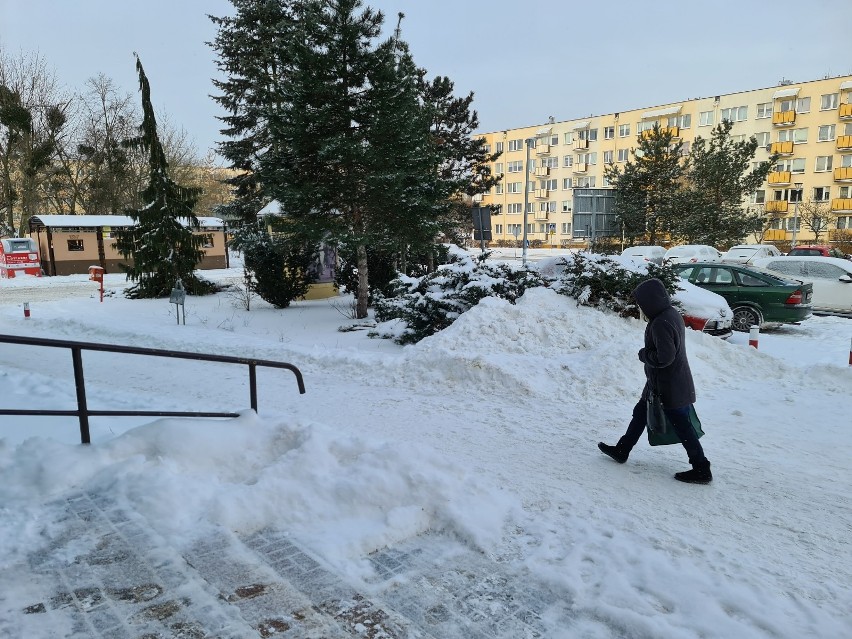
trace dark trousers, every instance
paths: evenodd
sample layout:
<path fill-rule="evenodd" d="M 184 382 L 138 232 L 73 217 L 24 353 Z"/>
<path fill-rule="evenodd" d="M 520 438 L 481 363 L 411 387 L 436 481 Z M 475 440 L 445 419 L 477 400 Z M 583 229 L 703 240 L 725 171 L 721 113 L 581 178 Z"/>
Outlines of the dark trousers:
<path fill-rule="evenodd" d="M 689 418 L 689 405 L 684 407 L 672 409 L 663 409 L 671 422 L 687 453 L 690 464 L 695 465 L 704 462 L 705 458 L 702 447 L 691 425 Z M 629 453 L 638 442 L 646 427 L 646 402 L 643 398 L 634 406 L 632 418 L 625 434 L 618 442 L 618 447 Z"/>

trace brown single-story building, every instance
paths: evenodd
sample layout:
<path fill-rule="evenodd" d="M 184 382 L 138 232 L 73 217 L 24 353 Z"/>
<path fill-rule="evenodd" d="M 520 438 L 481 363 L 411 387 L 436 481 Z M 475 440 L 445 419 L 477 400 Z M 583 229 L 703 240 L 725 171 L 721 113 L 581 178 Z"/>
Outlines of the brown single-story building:
<path fill-rule="evenodd" d="M 89 266 L 101 266 L 105 273 L 122 273 L 119 263 L 129 263 L 131 259 L 123 258 L 115 247 L 113 232 L 136 225 L 132 217 L 121 215 L 37 215 L 29 218 L 29 234 L 38 244 L 42 271 L 49 276 L 88 273 Z M 199 269 L 229 268 L 229 258 L 226 246 L 226 226 L 222 219 L 214 217 L 198 217 L 200 228 L 194 230 L 193 234 L 205 236 L 204 255 L 198 266 Z"/>

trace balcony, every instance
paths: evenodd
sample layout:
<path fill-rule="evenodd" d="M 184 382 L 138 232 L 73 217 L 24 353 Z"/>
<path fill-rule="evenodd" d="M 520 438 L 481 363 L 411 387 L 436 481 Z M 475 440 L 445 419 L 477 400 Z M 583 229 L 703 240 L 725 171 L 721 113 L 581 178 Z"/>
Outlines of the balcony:
<path fill-rule="evenodd" d="M 538 167 L 535 171 L 535 176 L 538 177 L 545 177 L 549 175 L 550 171 L 549 167 L 543 166 L 542 167 Z"/>
<path fill-rule="evenodd" d="M 782 213 L 788 211 L 788 201 L 784 200 L 773 200 L 765 202 L 765 211 L 768 213 Z"/>
<path fill-rule="evenodd" d="M 546 221 L 548 218 L 548 211 L 546 210 L 536 210 L 534 213 L 534 220 L 539 221 Z"/>
<path fill-rule="evenodd" d="M 765 232 L 763 240 L 768 241 L 783 241 L 787 239 L 787 232 L 783 229 L 770 229 Z"/>
<path fill-rule="evenodd" d="M 848 120 L 852 119 L 852 103 L 847 104 L 841 104 L 839 107 L 839 111 L 838 115 L 839 119 L 844 120 Z"/>
<path fill-rule="evenodd" d="M 578 138 L 574 142 L 573 148 L 576 150 L 582 150 L 587 149 L 589 145 L 588 140 Z"/>
<path fill-rule="evenodd" d="M 773 125 L 778 126 L 790 126 L 795 124 L 796 116 L 796 112 L 791 110 L 789 111 L 782 111 L 773 113 L 772 120 Z"/>
<path fill-rule="evenodd" d="M 679 127 L 675 126 L 671 127 L 665 127 L 661 126 L 660 131 L 662 135 L 670 133 L 674 139 L 680 137 L 679 131 Z M 643 139 L 649 138 L 653 133 L 653 129 L 648 129 L 644 131 L 643 130 L 642 135 Z"/>
<path fill-rule="evenodd" d="M 549 191 L 546 189 L 536 189 L 535 192 L 535 198 L 538 199 L 547 199 L 549 195 Z"/>
<path fill-rule="evenodd" d="M 537 143 L 535 147 L 535 151 L 536 155 L 546 155 L 550 154 L 550 145 L 546 143 Z"/>
<path fill-rule="evenodd" d="M 769 184 L 774 185 L 787 185 L 791 183 L 791 171 L 776 171 L 769 173 L 767 180 Z"/>
<path fill-rule="evenodd" d="M 576 162 L 573 166 L 573 173 L 585 173 L 588 169 L 588 164 L 584 162 Z"/>
<path fill-rule="evenodd" d="M 834 181 L 839 182 L 852 182 L 852 167 L 839 167 L 834 169 L 833 173 L 833 177 Z"/>
<path fill-rule="evenodd" d="M 848 150 L 852 149 L 852 135 L 845 135 L 841 136 L 837 136 L 836 145 L 837 150 Z"/>
<path fill-rule="evenodd" d="M 770 151 L 772 154 L 787 155 L 792 155 L 793 153 L 794 145 L 793 141 L 787 141 L 783 142 L 778 142 L 772 143 Z"/>
<path fill-rule="evenodd" d="M 852 211 L 852 198 L 835 198 L 831 200 L 831 208 L 832 212 L 847 212 Z"/>

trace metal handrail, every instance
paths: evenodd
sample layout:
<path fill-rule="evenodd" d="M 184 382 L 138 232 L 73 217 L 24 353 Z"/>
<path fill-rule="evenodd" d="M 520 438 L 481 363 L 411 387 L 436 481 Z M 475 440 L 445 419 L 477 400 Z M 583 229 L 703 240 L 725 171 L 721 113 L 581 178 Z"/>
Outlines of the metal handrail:
<path fill-rule="evenodd" d="M 296 377 L 300 395 L 305 393 L 304 381 L 300 369 L 289 363 L 232 356 L 196 353 L 108 344 L 102 344 L 65 340 L 5 335 L 0 334 L 0 343 L 7 343 L 37 346 L 67 348 L 71 350 L 78 406 L 77 410 L 34 410 L 0 409 L 0 415 L 47 416 L 78 416 L 80 425 L 81 439 L 82 444 L 90 444 L 89 424 L 88 420 L 89 416 L 136 416 L 169 417 L 238 417 L 239 413 L 227 412 L 151 411 L 118 411 L 90 410 L 87 405 L 82 363 L 82 350 L 122 353 L 247 365 L 249 369 L 250 395 L 251 408 L 257 413 L 256 366 L 291 370 Z"/>

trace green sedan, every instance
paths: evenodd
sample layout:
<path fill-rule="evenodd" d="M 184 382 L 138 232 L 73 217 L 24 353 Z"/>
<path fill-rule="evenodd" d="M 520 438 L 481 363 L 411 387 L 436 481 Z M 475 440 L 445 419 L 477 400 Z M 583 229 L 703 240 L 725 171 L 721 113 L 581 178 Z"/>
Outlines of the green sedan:
<path fill-rule="evenodd" d="M 810 284 L 759 268 L 733 264 L 711 263 L 693 263 L 674 266 L 680 277 L 699 287 L 715 292 L 726 299 L 733 312 L 733 330 L 748 331 L 750 327 L 799 322 L 812 315 L 811 301 L 814 287 Z"/>

